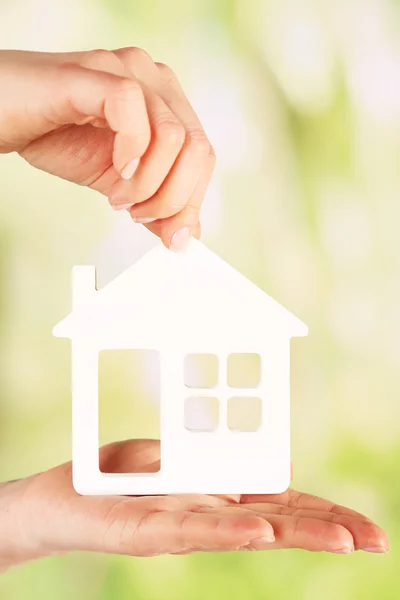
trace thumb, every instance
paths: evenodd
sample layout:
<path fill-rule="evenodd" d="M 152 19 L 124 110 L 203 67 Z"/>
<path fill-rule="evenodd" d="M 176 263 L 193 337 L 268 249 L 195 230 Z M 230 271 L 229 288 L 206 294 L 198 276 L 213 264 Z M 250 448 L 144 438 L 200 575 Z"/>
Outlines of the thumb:
<path fill-rule="evenodd" d="M 81 125 L 92 122 L 105 121 L 115 134 L 113 154 L 113 164 L 118 173 L 122 173 L 125 167 L 141 157 L 149 145 L 151 133 L 144 95 L 139 81 L 131 77 L 124 77 L 101 71 L 89 69 L 78 65 L 64 63 L 56 66 L 52 65 L 46 69 L 41 70 L 39 79 L 32 78 L 29 89 L 25 90 L 30 96 L 30 124 L 26 123 L 30 131 L 32 127 L 32 118 L 36 117 L 48 131 L 40 131 L 40 136 L 60 126 L 71 124 Z M 38 137 L 37 130 L 34 137 Z"/>

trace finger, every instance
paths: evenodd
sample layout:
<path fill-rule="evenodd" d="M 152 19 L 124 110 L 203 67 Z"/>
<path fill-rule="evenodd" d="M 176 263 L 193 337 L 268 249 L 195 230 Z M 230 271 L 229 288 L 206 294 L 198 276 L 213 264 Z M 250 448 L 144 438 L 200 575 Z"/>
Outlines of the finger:
<path fill-rule="evenodd" d="M 142 440 L 138 439 L 136 440 L 128 440 L 111 443 L 101 448 L 99 454 L 99 460 L 100 470 L 104 473 L 123 473 L 158 472 L 160 468 L 160 440 Z"/>
<path fill-rule="evenodd" d="M 270 514 L 266 514 L 265 517 L 273 528 L 275 536 L 275 542 L 268 545 L 261 541 L 253 542 L 249 544 L 250 549 L 258 550 L 273 549 L 300 549 L 317 552 L 323 551 L 341 554 L 348 554 L 352 552 L 354 548 L 354 543 L 352 535 L 346 528 L 341 525 L 312 518 L 297 516 L 287 516 Z"/>
<path fill-rule="evenodd" d="M 114 209 L 123 209 L 133 205 L 137 205 L 153 196 L 162 184 L 172 167 L 183 145 L 185 138 L 185 129 L 159 96 L 147 90 L 145 96 L 152 134 L 150 144 L 132 178 L 128 181 L 120 180 L 116 182 L 108 197 Z M 137 222 L 146 222 L 145 218 Z"/>
<path fill-rule="evenodd" d="M 277 504 L 260 503 L 246 504 L 246 508 L 251 508 L 258 516 L 265 515 L 268 519 L 271 514 L 276 514 L 304 518 L 311 518 L 340 525 L 348 530 L 352 536 L 356 550 L 360 549 L 368 551 L 382 552 L 383 553 L 389 551 L 389 541 L 385 532 L 379 526 L 367 519 L 363 519 L 356 516 L 344 514 L 338 514 L 326 511 L 305 509 L 300 509 Z"/>
<path fill-rule="evenodd" d="M 159 77 L 152 82 L 156 87 L 157 91 L 172 111 L 179 119 L 183 124 L 189 133 L 198 131 L 205 135 L 200 121 L 197 115 L 185 94 L 174 72 L 166 65 L 162 63 L 155 63 L 157 67 Z"/>
<path fill-rule="evenodd" d="M 135 49 L 124 49 L 117 54 L 125 63 L 130 65 L 132 72 L 158 93 L 185 128 L 186 136 L 185 144 L 170 174 L 162 187 L 148 202 L 135 207 L 131 212 L 133 218 L 138 219 L 165 219 L 180 212 L 188 202 L 194 207 L 199 208 L 196 203 L 191 202 L 191 197 L 194 192 L 206 166 L 209 161 L 208 156 L 212 150 L 198 118 L 175 77 L 167 66 L 158 64 L 156 68 L 149 55 Z M 198 220 L 191 210 L 184 214 L 188 221 L 180 220 L 179 224 L 193 229 Z M 172 232 L 168 230 L 163 239 L 172 238 Z M 204 196 L 199 189 L 200 205 Z"/>
<path fill-rule="evenodd" d="M 150 124 L 151 134 L 150 144 L 139 162 L 131 172 L 131 177 L 126 179 L 116 176 L 106 190 L 111 206 L 116 210 L 126 209 L 136 203 L 147 199 L 153 195 L 167 175 L 183 144 L 185 132 L 179 121 L 159 96 L 143 84 L 142 88 L 145 100 Z M 131 78 L 146 82 L 149 78 L 137 77 L 131 66 L 131 61 L 126 59 L 127 54 L 146 54 L 139 49 L 121 49 L 112 52 L 102 50 L 80 53 L 74 56 L 81 66 L 108 72 L 119 76 Z M 152 66 L 157 69 L 149 57 L 149 64 L 146 64 L 146 69 L 138 74 L 142 76 Z M 92 121 L 90 125 L 101 126 L 101 122 Z"/>
<path fill-rule="evenodd" d="M 57 114 L 55 117 L 60 125 L 73 123 L 81 125 L 96 119 L 105 119 L 110 127 L 115 133 L 115 138 L 113 156 L 113 163 L 118 173 L 124 176 L 132 167 L 132 162 L 136 161 L 143 155 L 149 144 L 151 135 L 150 126 L 144 96 L 140 83 L 136 80 L 71 64 L 63 64 L 58 66 L 53 76 L 52 91 Z"/>
<path fill-rule="evenodd" d="M 329 511 L 338 514 L 344 514 L 352 516 L 356 516 L 365 519 L 367 518 L 363 515 L 353 510 L 316 496 L 314 495 L 304 493 L 291 489 L 289 489 L 282 494 L 266 494 L 247 495 L 245 494 L 241 496 L 241 502 L 244 504 L 265 502 L 278 504 L 296 508 L 301 508 L 314 510 Z"/>
<path fill-rule="evenodd" d="M 209 143 L 204 135 L 200 133 L 187 138 L 179 155 L 165 180 L 153 196 L 149 199 L 133 206 L 130 213 L 135 222 L 149 222 L 149 219 L 165 219 L 180 212 L 186 206 L 194 191 L 206 165 L 210 149 Z"/>
<path fill-rule="evenodd" d="M 124 48 L 112 51 L 121 61 L 129 72 L 136 78 L 144 83 L 145 87 L 151 89 L 159 95 L 184 127 L 188 134 L 199 132 L 202 136 L 206 136 L 197 115 L 186 96 L 177 78 L 171 69 L 167 66 L 161 63 L 155 63 L 146 51 L 138 48 Z"/>
<path fill-rule="evenodd" d="M 154 62 L 146 52 L 137 48 L 123 48 L 114 52 L 127 68 L 149 88 L 156 91 L 184 127 L 186 135 L 186 142 L 169 175 L 158 189 L 147 202 L 136 205 L 130 212 L 135 221 L 152 224 L 147 227 L 155 233 L 161 236 L 165 245 L 170 246 L 174 233 L 180 232 L 174 241 L 183 246 L 187 243 L 190 234 L 199 237 L 200 232 L 198 212 L 204 197 L 204 184 L 206 188 L 209 181 L 208 173 L 203 178 L 203 171 L 200 166 L 196 165 L 193 148 L 202 145 L 210 147 L 199 120 L 172 71 L 164 65 Z M 216 161 L 211 148 L 211 158 L 205 158 L 205 165 Z M 179 213 L 179 220 L 175 222 L 167 218 Z M 203 182 L 196 192 L 197 184 L 202 178 Z M 183 209 L 188 203 L 188 210 Z M 163 225 L 165 219 L 169 220 Z"/>
<path fill-rule="evenodd" d="M 90 52 L 76 53 L 74 56 L 81 66 L 94 70 L 110 73 L 127 79 L 131 79 L 137 83 L 138 81 L 119 58 L 115 53 L 105 50 L 95 50 Z M 121 169 L 117 169 L 121 174 L 124 179 L 130 179 L 137 168 L 139 162 L 139 158 L 143 153 L 143 149 L 139 147 L 138 153 L 133 150 L 135 154 L 134 158 L 129 160 Z M 114 148 L 114 166 L 117 166 L 115 156 L 119 151 L 124 153 L 124 147 L 129 146 L 130 140 L 121 136 L 116 136 Z M 143 88 L 141 98 L 142 102 L 141 107 L 142 114 L 138 115 L 139 119 L 143 119 L 147 126 L 146 133 L 148 133 L 148 119 L 146 101 Z M 105 119 L 95 119 L 91 121 L 92 126 L 103 127 Z M 140 139 L 135 142 L 140 144 Z"/>
<path fill-rule="evenodd" d="M 179 212 L 175 215 L 162 221 L 160 234 L 163 242 L 170 249 L 176 251 L 184 250 L 190 236 L 196 236 L 200 210 L 215 167 L 215 153 L 211 147 L 205 167 L 198 183 L 193 193 L 186 206 Z M 181 233 L 186 231 L 187 235 Z"/>
<path fill-rule="evenodd" d="M 161 238 L 166 247 L 170 248 L 176 251 L 183 250 L 191 236 L 200 239 L 201 235 L 201 225 L 199 221 L 199 213 L 201 205 L 215 166 L 215 155 L 211 147 L 210 155 L 202 176 L 187 206 L 179 213 L 169 219 L 153 221 L 146 225 L 148 229 Z M 190 226 L 186 226 L 189 222 Z M 192 225 L 193 221 L 196 224 Z"/>
<path fill-rule="evenodd" d="M 143 49 L 129 47 L 114 50 L 113 54 L 124 67 L 125 71 L 142 82 L 145 95 L 152 133 L 152 139 L 149 147 L 138 168 L 130 185 L 122 183 L 113 190 L 111 200 L 115 200 L 116 205 L 126 205 L 131 200 L 130 204 L 142 202 L 154 195 L 166 177 L 177 157 L 185 139 L 185 130 L 179 119 L 168 107 L 161 97 L 154 90 L 158 88 L 159 71 L 152 59 Z"/>
<path fill-rule="evenodd" d="M 112 52 L 120 61 L 124 66 L 126 70 L 130 72 L 133 76 L 141 81 L 146 87 L 158 92 L 159 72 L 157 65 L 146 51 L 137 47 L 125 47 L 123 48 L 114 49 Z"/>
<path fill-rule="evenodd" d="M 272 526 L 275 537 L 275 542 L 269 544 L 262 541 L 251 542 L 247 549 L 259 550 L 270 549 L 300 549 L 312 551 L 325 551 L 344 554 L 352 552 L 354 548 L 354 541 L 351 533 L 343 524 L 325 521 L 308 514 L 304 515 L 276 514 L 276 504 L 273 508 L 275 512 L 268 512 L 268 507 L 257 504 L 251 506 L 257 516 L 265 518 Z M 218 514 L 248 514 L 247 509 L 243 512 L 243 508 L 230 506 L 217 509 L 207 507 L 198 507 L 198 511 L 204 513 L 212 513 L 218 509 Z"/>

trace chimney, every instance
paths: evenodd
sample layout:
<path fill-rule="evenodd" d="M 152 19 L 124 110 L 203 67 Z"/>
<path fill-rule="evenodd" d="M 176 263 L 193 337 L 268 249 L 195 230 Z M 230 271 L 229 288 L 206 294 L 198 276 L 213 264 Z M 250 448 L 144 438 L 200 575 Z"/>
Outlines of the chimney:
<path fill-rule="evenodd" d="M 80 308 L 91 301 L 96 292 L 96 270 L 94 266 L 75 266 L 72 270 L 72 307 L 74 311 Z"/>

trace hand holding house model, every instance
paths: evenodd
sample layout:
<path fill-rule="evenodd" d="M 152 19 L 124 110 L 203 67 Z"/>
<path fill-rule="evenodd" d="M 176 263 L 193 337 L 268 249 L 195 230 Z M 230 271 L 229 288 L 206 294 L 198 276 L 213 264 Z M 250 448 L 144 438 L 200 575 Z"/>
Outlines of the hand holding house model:
<path fill-rule="evenodd" d="M 101 290 L 96 291 L 94 266 L 75 267 L 73 271 L 73 312 L 54 328 L 54 335 L 72 339 L 73 443 L 73 481 L 76 491 L 85 495 L 141 495 L 182 493 L 233 494 L 280 493 L 288 488 L 290 480 L 290 338 L 307 336 L 307 326 L 198 241 L 192 239 L 185 253 L 172 253 L 160 243 L 131 267 Z M 100 471 L 98 453 L 98 351 L 114 349 L 159 350 L 161 363 L 161 471 L 153 474 L 105 474 Z M 192 355 L 213 355 L 215 380 L 213 387 L 198 389 L 185 384 L 184 363 Z M 258 375 L 251 387 L 231 387 L 227 380 L 227 369 L 240 354 L 257 356 Z M 191 426 L 186 417 L 192 405 L 205 398 L 213 399 L 218 417 L 216 426 L 204 429 Z M 258 424 L 242 429 L 234 425 L 234 414 L 251 408 L 259 414 Z"/>

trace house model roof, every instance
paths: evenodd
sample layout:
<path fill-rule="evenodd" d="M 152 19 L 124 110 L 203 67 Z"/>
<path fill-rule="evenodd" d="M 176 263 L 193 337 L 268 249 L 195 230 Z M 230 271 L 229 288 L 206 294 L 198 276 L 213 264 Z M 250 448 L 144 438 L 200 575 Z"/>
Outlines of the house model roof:
<path fill-rule="evenodd" d="M 231 348 L 235 345 L 260 345 L 266 337 L 300 337 L 308 335 L 308 328 L 304 323 L 201 243 L 193 238 L 184 253 L 173 253 L 160 243 L 124 272 L 99 291 L 95 289 L 95 267 L 73 267 L 73 312 L 59 323 L 52 332 L 58 337 L 95 339 L 101 345 L 122 347 L 129 342 L 131 347 L 157 349 L 162 347 L 187 349 L 193 344 L 197 349 L 209 347 L 213 343 Z"/>

